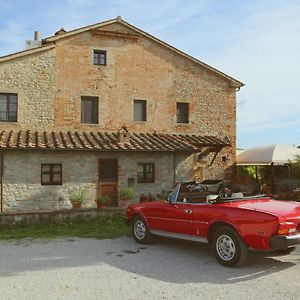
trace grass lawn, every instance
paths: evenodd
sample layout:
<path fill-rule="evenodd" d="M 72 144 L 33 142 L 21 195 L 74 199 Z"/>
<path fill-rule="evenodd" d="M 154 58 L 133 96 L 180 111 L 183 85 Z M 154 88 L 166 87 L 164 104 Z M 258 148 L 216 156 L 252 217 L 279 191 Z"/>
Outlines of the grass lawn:
<path fill-rule="evenodd" d="M 40 239 L 50 239 L 62 237 L 98 238 L 96 239 L 114 238 L 126 235 L 130 235 L 130 227 L 126 225 L 123 220 L 123 215 L 119 214 L 112 216 L 107 216 L 82 220 L 73 220 L 63 221 L 60 223 L 46 223 L 46 222 L 35 224 L 22 224 L 22 223 L 11 226 L 3 225 L 0 228 L 0 240 L 21 239 L 25 238 Z"/>

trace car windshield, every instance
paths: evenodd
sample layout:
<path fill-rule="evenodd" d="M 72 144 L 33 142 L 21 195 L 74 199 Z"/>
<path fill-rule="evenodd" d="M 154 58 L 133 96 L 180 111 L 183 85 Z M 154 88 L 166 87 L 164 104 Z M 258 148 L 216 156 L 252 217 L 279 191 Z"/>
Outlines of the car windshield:
<path fill-rule="evenodd" d="M 170 194 L 168 198 L 168 201 L 172 203 L 176 202 L 176 198 L 177 199 L 180 188 L 180 184 L 177 184 L 176 186 Z"/>
<path fill-rule="evenodd" d="M 240 192 L 234 193 L 226 193 L 231 190 L 224 188 L 222 181 L 214 180 L 205 180 L 207 181 L 197 182 L 193 181 L 189 182 L 178 183 L 169 196 L 168 201 L 172 203 L 215 203 L 237 201 L 241 201 L 245 200 L 265 198 L 267 195 L 244 196 L 244 194 Z"/>
<path fill-rule="evenodd" d="M 169 201 L 173 203 L 175 202 L 180 203 L 203 203 L 207 202 L 207 195 L 217 195 L 219 194 L 222 182 L 221 181 L 205 182 L 198 182 L 192 181 L 194 182 L 187 182 L 181 183 L 176 186 L 172 192 L 169 197 Z"/>

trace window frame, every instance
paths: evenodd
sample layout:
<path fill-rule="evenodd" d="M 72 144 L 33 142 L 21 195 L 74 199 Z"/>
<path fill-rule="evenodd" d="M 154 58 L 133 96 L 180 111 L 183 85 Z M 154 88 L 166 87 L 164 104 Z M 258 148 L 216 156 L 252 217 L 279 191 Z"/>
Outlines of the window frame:
<path fill-rule="evenodd" d="M 41 185 L 62 185 L 62 164 L 60 163 L 45 163 L 41 164 Z M 50 180 L 47 182 L 43 182 L 43 175 L 50 175 Z M 60 176 L 60 181 L 53 181 L 53 175 L 57 175 L 58 173 Z M 49 172 L 47 172 L 43 171 L 43 166 L 49 166 Z M 58 171 L 54 172 L 53 170 L 54 166 L 58 166 L 60 167 L 60 171 Z"/>
<path fill-rule="evenodd" d="M 2 95 L 6 96 L 6 105 L 8 108 L 8 110 L 4 111 L 3 112 L 7 114 L 7 119 L 2 121 L 0 117 L 0 122 L 9 122 L 14 123 L 18 122 L 18 94 L 16 93 L 0 93 L 0 95 Z M 11 105 L 10 100 L 10 96 L 15 96 L 16 98 L 16 109 L 15 111 L 11 111 L 10 108 Z M 11 112 L 15 112 L 16 116 L 15 115 L 15 119 L 9 119 L 9 115 Z"/>
<path fill-rule="evenodd" d="M 155 183 L 155 163 L 138 163 L 137 166 L 137 183 Z M 142 180 L 140 180 L 139 174 L 141 173 L 138 170 L 139 166 L 141 166 L 143 167 L 142 176 Z M 148 172 L 147 171 L 147 167 L 150 166 L 152 167 L 152 172 Z M 149 180 L 147 176 L 147 172 L 148 174 L 150 173 L 151 175 L 151 179 Z"/>
<path fill-rule="evenodd" d="M 99 65 L 106 66 L 107 64 L 107 51 L 105 50 L 94 49 L 93 52 L 93 64 L 95 65 Z M 102 57 L 100 56 L 104 55 L 104 59 L 103 57 L 104 62 L 102 64 Z M 95 55 L 97 55 L 97 60 L 95 56 Z"/>
<path fill-rule="evenodd" d="M 95 96 L 81 96 L 81 124 L 92 125 L 99 124 L 99 97 Z M 83 103 L 90 101 L 93 103 L 92 106 L 92 115 L 90 116 L 90 120 L 86 122 L 84 122 L 83 117 Z M 93 113 L 94 109 L 96 111 L 96 115 L 95 117 Z M 95 105 L 93 104 L 96 103 Z M 94 107 L 95 106 L 97 107 Z"/>
<path fill-rule="evenodd" d="M 139 99 L 134 99 L 133 102 L 134 102 L 133 113 L 133 118 L 134 122 L 147 122 L 147 100 Z M 139 103 L 139 104 L 143 104 L 143 106 L 142 116 L 141 120 L 137 120 L 135 117 L 135 113 L 136 105 L 134 105 Z"/>
<path fill-rule="evenodd" d="M 179 124 L 189 124 L 189 119 L 190 109 L 189 105 L 190 106 L 188 102 L 176 102 L 176 123 Z M 182 111 L 178 111 L 180 110 L 179 107 L 181 106 L 186 108 L 186 112 L 185 110 L 186 116 L 185 114 L 184 116 Z"/>

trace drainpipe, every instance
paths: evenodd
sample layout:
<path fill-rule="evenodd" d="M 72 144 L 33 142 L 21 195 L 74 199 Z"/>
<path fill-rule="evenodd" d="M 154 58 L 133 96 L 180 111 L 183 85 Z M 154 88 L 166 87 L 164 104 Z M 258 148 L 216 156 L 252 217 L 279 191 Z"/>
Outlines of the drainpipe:
<path fill-rule="evenodd" d="M 3 160 L 4 162 L 3 155 L 3 151 L 0 151 L 0 165 L 1 163 L 0 170 L 0 189 L 1 197 L 0 195 L 1 199 L 0 199 L 1 201 L 1 214 L 3 211 Z"/>

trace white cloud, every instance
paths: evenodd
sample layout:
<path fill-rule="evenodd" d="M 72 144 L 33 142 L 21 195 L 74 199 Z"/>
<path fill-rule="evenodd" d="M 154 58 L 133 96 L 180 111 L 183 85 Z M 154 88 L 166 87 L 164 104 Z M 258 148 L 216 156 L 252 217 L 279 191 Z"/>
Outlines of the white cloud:
<path fill-rule="evenodd" d="M 235 33 L 230 23 L 228 32 L 233 36 L 233 42 L 229 45 L 222 47 L 217 56 L 212 53 L 211 58 L 222 69 L 229 73 L 233 74 L 246 83 L 238 94 L 238 99 L 244 104 L 238 106 L 238 124 L 240 134 L 252 132 L 261 132 L 272 129 L 285 128 L 290 130 L 299 125 L 300 108 L 299 101 L 300 90 L 298 65 L 300 60 L 300 41 L 299 37 L 300 27 L 300 20 L 299 16 L 300 6 L 294 2 L 285 1 L 280 5 L 251 7 L 255 12 L 237 27 Z"/>

